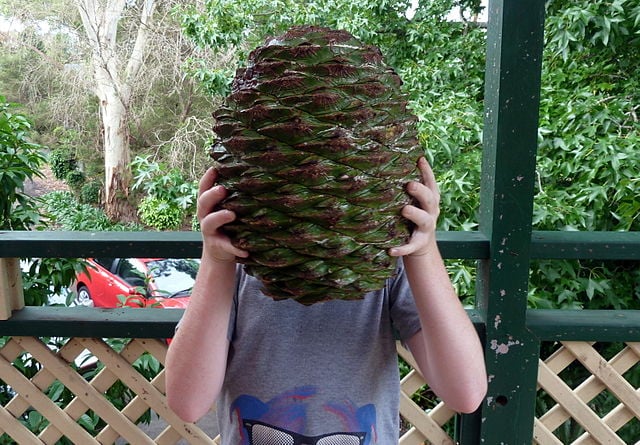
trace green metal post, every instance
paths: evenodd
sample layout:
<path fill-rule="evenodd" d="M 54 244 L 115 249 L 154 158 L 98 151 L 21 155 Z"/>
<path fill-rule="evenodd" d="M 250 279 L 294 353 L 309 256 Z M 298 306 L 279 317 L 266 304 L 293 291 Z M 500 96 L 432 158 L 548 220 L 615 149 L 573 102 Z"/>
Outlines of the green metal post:
<path fill-rule="evenodd" d="M 526 312 L 531 240 L 531 224 L 536 157 L 544 15 L 544 0 L 494 0 L 489 3 L 485 89 L 485 113 L 479 230 L 489 239 L 489 259 L 480 262 L 478 277 L 477 309 L 486 324 L 485 351 L 489 381 L 489 390 L 482 411 L 480 443 L 494 445 L 531 444 L 534 412 L 539 342 L 526 328 Z"/>

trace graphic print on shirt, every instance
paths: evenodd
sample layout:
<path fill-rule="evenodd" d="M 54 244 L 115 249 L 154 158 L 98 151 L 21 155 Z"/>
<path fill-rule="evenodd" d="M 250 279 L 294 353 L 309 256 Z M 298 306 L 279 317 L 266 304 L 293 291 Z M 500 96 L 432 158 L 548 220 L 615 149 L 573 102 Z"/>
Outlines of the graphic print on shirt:
<path fill-rule="evenodd" d="M 327 432 L 320 435 L 309 436 L 304 434 L 308 415 L 308 402 L 318 394 L 314 387 L 307 386 L 297 388 L 283 393 L 266 402 L 249 395 L 242 395 L 236 398 L 230 408 L 231 420 L 237 422 L 242 440 L 239 445 L 299 445 L 303 444 L 324 445 L 376 445 L 376 415 L 375 406 L 371 404 L 358 407 L 350 401 L 323 404 L 323 409 L 337 419 L 341 426 L 341 431 Z"/>

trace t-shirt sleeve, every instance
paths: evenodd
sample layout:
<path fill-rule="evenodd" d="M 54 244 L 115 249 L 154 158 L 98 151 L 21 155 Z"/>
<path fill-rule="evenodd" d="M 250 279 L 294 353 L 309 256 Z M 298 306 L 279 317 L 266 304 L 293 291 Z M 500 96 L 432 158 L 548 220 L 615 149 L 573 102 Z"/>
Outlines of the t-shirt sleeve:
<path fill-rule="evenodd" d="M 239 295 L 240 288 L 246 278 L 246 274 L 242 265 L 238 264 L 236 267 L 236 287 L 233 299 L 233 303 L 231 308 L 230 315 L 229 323 L 227 333 L 227 339 L 231 342 L 233 339 L 236 324 L 238 307 Z"/>
<path fill-rule="evenodd" d="M 421 326 L 419 317 L 412 292 L 407 278 L 403 264 L 401 259 L 399 259 L 395 276 L 389 282 L 389 295 L 390 315 L 394 328 L 398 335 L 400 340 L 405 341 L 421 330 Z"/>

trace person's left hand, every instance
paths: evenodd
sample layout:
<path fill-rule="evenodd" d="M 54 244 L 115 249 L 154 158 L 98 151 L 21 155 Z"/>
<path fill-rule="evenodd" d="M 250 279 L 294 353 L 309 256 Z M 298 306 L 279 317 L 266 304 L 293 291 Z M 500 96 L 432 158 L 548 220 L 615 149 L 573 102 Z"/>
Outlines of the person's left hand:
<path fill-rule="evenodd" d="M 391 248 L 388 253 L 392 256 L 420 256 L 426 254 L 436 247 L 435 233 L 437 220 L 439 215 L 440 193 L 431 167 L 425 158 L 421 157 L 418 161 L 417 165 L 420 172 L 421 181 L 412 181 L 407 184 L 407 191 L 416 201 L 418 206 L 408 204 L 402 210 L 402 215 L 415 224 L 409 243 L 398 247 Z"/>

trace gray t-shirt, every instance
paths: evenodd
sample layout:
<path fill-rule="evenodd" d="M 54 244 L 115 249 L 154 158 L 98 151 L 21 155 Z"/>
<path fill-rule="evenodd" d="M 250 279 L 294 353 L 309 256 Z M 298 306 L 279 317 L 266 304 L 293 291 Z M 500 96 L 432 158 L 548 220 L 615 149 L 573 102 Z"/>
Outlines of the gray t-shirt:
<path fill-rule="evenodd" d="M 229 334 L 231 342 L 225 382 L 217 403 L 218 423 L 224 445 L 288 445 L 305 444 L 332 445 L 397 444 L 399 432 L 399 380 L 395 339 L 407 339 L 420 330 L 420 324 L 406 277 L 400 262 L 398 273 L 387 281 L 383 289 L 367 294 L 363 301 L 330 301 L 306 307 L 292 300 L 275 301 L 260 292 L 261 282 L 239 269 L 236 305 L 232 314 Z"/>

